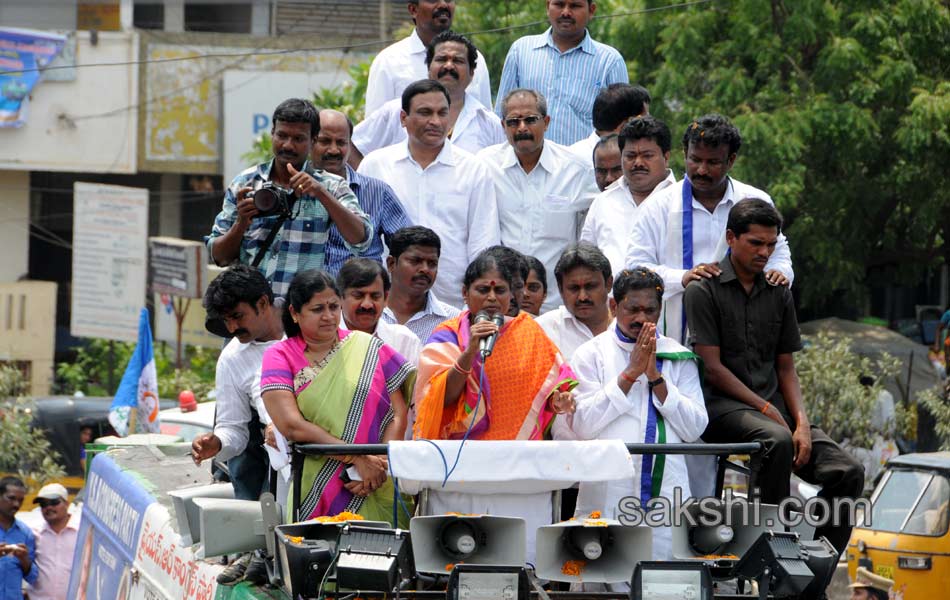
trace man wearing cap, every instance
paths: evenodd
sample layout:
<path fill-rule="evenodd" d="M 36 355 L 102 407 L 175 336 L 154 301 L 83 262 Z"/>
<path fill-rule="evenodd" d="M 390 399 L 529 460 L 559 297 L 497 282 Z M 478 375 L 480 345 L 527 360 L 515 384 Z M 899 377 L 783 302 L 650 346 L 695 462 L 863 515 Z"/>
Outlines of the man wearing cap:
<path fill-rule="evenodd" d="M 55 482 L 42 487 L 33 502 L 40 505 L 43 523 L 33 529 L 36 542 L 36 563 L 39 575 L 29 591 L 29 600 L 66 600 L 69 577 L 82 513 L 78 511 L 71 515 L 69 511 L 68 493 L 65 487 Z"/>
<path fill-rule="evenodd" d="M 864 567 L 858 567 L 856 572 L 855 581 L 848 587 L 852 590 L 850 600 L 888 600 L 890 592 L 894 584 L 894 581 L 885 577 L 875 574 L 869 571 Z"/>
<path fill-rule="evenodd" d="M 22 581 L 32 584 L 37 581 L 38 573 L 35 562 L 35 537 L 29 527 L 16 517 L 27 490 L 22 480 L 12 476 L 0 478 L 0 600 L 22 600 Z"/>

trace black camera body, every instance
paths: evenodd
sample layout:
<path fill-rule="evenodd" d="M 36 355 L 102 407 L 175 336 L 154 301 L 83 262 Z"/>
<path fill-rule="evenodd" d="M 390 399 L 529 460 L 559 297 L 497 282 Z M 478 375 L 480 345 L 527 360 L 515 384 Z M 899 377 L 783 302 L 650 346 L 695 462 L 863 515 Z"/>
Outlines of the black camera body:
<path fill-rule="evenodd" d="M 259 211 L 257 217 L 282 216 L 286 218 L 290 217 L 292 208 L 296 199 L 294 191 L 269 181 L 264 183 L 261 187 L 253 192 L 252 196 L 255 208 Z"/>

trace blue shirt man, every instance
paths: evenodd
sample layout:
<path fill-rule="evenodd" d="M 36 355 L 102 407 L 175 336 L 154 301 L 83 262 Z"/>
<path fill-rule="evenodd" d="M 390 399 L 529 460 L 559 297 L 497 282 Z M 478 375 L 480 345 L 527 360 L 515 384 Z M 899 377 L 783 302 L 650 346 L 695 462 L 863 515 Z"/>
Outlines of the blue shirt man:
<path fill-rule="evenodd" d="M 595 12 L 596 4 L 591 0 L 546 0 L 547 14 L 551 26 L 544 34 L 522 37 L 512 45 L 507 56 L 501 78 L 496 103 L 496 112 L 500 113 L 501 100 L 511 91 L 518 88 L 536 89 L 547 98 L 551 123 L 545 137 L 561 145 L 571 145 L 588 136 L 592 129 L 592 112 L 594 100 L 601 89 L 613 83 L 629 83 L 629 78 L 624 60 L 617 50 L 590 37 L 586 25 Z"/>
<path fill-rule="evenodd" d="M 326 247 L 326 270 L 335 277 L 345 261 L 354 255 L 382 262 L 385 241 L 398 230 L 412 225 L 395 193 L 389 185 L 381 180 L 358 173 L 348 165 L 353 125 L 347 116 L 337 110 L 325 109 L 319 112 L 320 130 L 311 152 L 311 160 L 316 167 L 347 181 L 358 200 L 361 209 L 369 218 L 373 233 L 368 242 L 368 246 L 359 253 L 353 251 L 335 226 L 330 226 Z"/>
<path fill-rule="evenodd" d="M 34 535 L 28 526 L 14 517 L 21 507 L 27 489 L 21 479 L 14 477 L 5 477 L 0 480 L 0 600 L 23 600 L 22 584 L 24 580 L 31 584 L 36 582 L 39 572 L 35 564 L 36 551 Z"/>

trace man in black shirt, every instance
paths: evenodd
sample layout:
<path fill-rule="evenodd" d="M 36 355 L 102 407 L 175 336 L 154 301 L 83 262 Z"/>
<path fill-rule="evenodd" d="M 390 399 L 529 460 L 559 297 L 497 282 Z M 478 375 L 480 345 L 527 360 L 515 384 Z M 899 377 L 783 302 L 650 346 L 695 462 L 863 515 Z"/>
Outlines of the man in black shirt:
<path fill-rule="evenodd" d="M 792 354 L 802 348 L 792 295 L 788 287 L 769 285 L 762 272 L 776 244 L 783 220 L 772 204 L 754 198 L 736 202 L 728 216 L 726 239 L 731 251 L 719 264 L 721 275 L 689 283 L 685 293 L 685 306 L 692 345 L 705 364 L 704 394 L 710 423 L 702 437 L 708 443 L 763 442 L 764 450 L 763 463 L 757 478 L 762 503 L 776 504 L 790 495 L 790 475 L 793 470 L 802 480 L 823 486 L 819 495 L 829 502 L 838 497 L 858 498 L 863 490 L 864 474 L 862 466 L 822 431 L 808 422 Z M 852 526 L 844 521 L 837 526 L 830 523 L 816 530 L 816 537 L 825 535 L 840 553 L 846 546 Z"/>

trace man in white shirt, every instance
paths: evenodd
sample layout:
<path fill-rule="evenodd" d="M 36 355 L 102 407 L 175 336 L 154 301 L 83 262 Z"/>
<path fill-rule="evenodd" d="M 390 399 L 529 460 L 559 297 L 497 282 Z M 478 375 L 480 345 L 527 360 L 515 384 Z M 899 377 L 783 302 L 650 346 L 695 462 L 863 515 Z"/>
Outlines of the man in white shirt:
<path fill-rule="evenodd" d="M 462 280 L 467 265 L 483 250 L 500 242 L 500 234 L 495 190 L 490 173 L 481 160 L 469 153 L 454 147 L 447 137 L 447 126 L 450 103 L 448 91 L 439 82 L 427 79 L 414 82 L 403 92 L 401 120 L 409 135 L 406 141 L 370 153 L 360 165 L 359 172 L 383 180 L 393 188 L 412 222 L 430 228 L 443 238 L 453 240 L 452 244 L 445 247 L 440 258 L 440 275 L 433 287 L 440 299 L 456 307 L 462 307 Z"/>
<path fill-rule="evenodd" d="M 255 405 L 253 389 L 259 382 L 262 357 L 266 349 L 284 337 L 279 310 L 273 304 L 273 292 L 260 272 L 245 265 L 235 265 L 222 273 L 211 282 L 206 291 L 203 304 L 208 314 L 207 327 L 213 334 L 233 336 L 222 351 L 217 363 L 215 385 L 216 411 L 214 432 L 198 435 L 192 442 L 192 456 L 196 463 L 214 457 L 228 464 L 236 499 L 257 500 L 266 486 L 269 464 L 261 445 L 263 441 L 261 424 L 269 420 L 261 415 L 264 407 Z"/>
<path fill-rule="evenodd" d="M 622 170 L 620 153 L 617 134 L 608 134 L 600 139 L 594 147 L 593 152 L 594 175 L 598 189 L 602 192 L 608 188 L 611 184 L 622 177 Z"/>
<path fill-rule="evenodd" d="M 426 66 L 424 62 L 426 48 L 435 36 L 451 29 L 455 8 L 455 0 L 408 0 L 407 7 L 415 25 L 413 32 L 406 38 L 391 45 L 379 52 L 371 64 L 365 98 L 365 114 L 369 116 L 390 100 L 399 97 L 410 83 L 426 77 Z M 491 107 L 491 90 L 489 74 L 484 56 L 478 53 L 478 65 L 469 90 L 486 107 Z"/>
<path fill-rule="evenodd" d="M 427 47 L 425 61 L 429 78 L 440 82 L 450 93 L 449 136 L 456 147 L 475 153 L 485 147 L 504 142 L 505 138 L 499 117 L 479 101 L 472 92 L 467 90 L 477 63 L 477 50 L 469 39 L 450 30 L 437 35 Z M 403 141 L 407 134 L 401 123 L 401 98 L 394 98 L 367 117 L 353 130 L 353 150 L 350 155 L 350 164 L 357 167 L 364 156 L 377 149 Z"/>
<path fill-rule="evenodd" d="M 611 320 L 608 304 L 608 295 L 613 283 L 610 263 L 605 255 L 595 246 L 589 243 L 581 242 L 567 249 L 557 262 L 554 273 L 563 304 L 556 309 L 540 315 L 536 321 L 559 349 L 569 363 L 580 346 L 606 330 Z"/>
<path fill-rule="evenodd" d="M 656 323 L 660 315 L 663 290 L 662 278 L 646 268 L 622 272 L 615 280 L 610 304 L 616 316 L 609 329 L 583 345 L 574 354 L 572 365 L 578 379 L 576 413 L 568 418 L 575 433 L 580 439 L 620 439 L 628 443 L 658 443 L 671 444 L 694 441 L 703 433 L 708 421 L 695 355 L 672 339 L 658 335 Z M 662 497 L 672 500 L 674 489 L 681 488 L 683 499 L 691 496 L 684 457 L 675 455 L 634 456 L 635 475 L 634 479 L 597 484 L 581 483 L 576 514 L 588 514 L 596 509 L 606 518 L 636 519 L 631 512 L 637 505 L 644 507 L 651 498 Z M 670 528 L 658 527 L 653 530 L 653 560 L 668 560 L 672 558 Z"/>
<path fill-rule="evenodd" d="M 352 258 L 345 262 L 337 277 L 337 284 L 342 294 L 343 328 L 367 333 L 375 336 L 394 349 L 408 361 L 417 367 L 422 345 L 416 335 L 403 325 L 388 323 L 380 319 L 390 293 L 391 283 L 388 273 L 379 262 L 363 258 Z"/>
<path fill-rule="evenodd" d="M 437 299 L 431 289 L 438 275 L 441 241 L 435 232 L 425 227 L 411 226 L 397 231 L 388 240 L 390 253 L 387 259 L 387 267 L 393 283 L 386 306 L 383 310 L 382 319 L 387 323 L 404 325 L 416 335 L 422 345 L 426 343 L 435 327 L 458 314 L 459 310 Z"/>
<path fill-rule="evenodd" d="M 60 484 L 52 483 L 42 487 L 33 501 L 40 505 L 43 520 L 41 525 L 33 528 L 36 546 L 36 563 L 39 573 L 36 581 L 28 590 L 30 600 L 66 600 L 69 580 L 81 517 L 80 510 L 70 515 L 67 489 Z"/>
<path fill-rule="evenodd" d="M 565 147 L 544 137 L 551 121 L 544 96 L 535 90 L 515 89 L 503 98 L 501 107 L 508 143 L 486 148 L 477 155 L 490 167 L 498 201 L 502 243 L 526 255 L 535 256 L 552 272 L 563 250 L 577 241 L 577 235 L 583 216 L 597 192 L 590 162 L 584 162 Z M 557 291 L 550 289 L 541 311 L 551 310 L 559 303 Z"/>
<path fill-rule="evenodd" d="M 649 114 L 649 107 L 651 100 L 649 92 L 641 86 L 624 83 L 613 83 L 600 91 L 594 101 L 592 109 L 592 122 L 594 130 L 589 136 L 571 145 L 570 149 L 585 161 L 591 160 L 595 146 L 602 138 L 611 134 L 617 134 L 626 122 L 631 118 Z"/>
<path fill-rule="evenodd" d="M 636 117 L 626 123 L 618 137 L 623 177 L 595 198 L 586 217 L 580 238 L 599 247 L 609 259 L 612 271 L 615 276 L 623 269 L 630 240 L 630 233 L 639 213 L 638 209 L 649 196 L 675 183 L 675 178 L 668 167 L 671 145 L 671 133 L 665 123 L 651 116 Z"/>
<path fill-rule="evenodd" d="M 711 114 L 699 118 L 688 125 L 683 140 L 687 178 L 665 188 L 638 209 L 639 215 L 633 229 L 625 262 L 627 268 L 644 266 L 658 273 L 664 281 L 663 313 L 658 324 L 661 333 L 682 343 L 685 337 L 685 314 L 683 310 L 683 291 L 690 281 L 720 275 L 718 263 L 726 254 L 725 231 L 729 211 L 734 204 L 747 198 L 759 198 L 772 203 L 768 193 L 728 177 L 742 142 L 737 128 L 721 115 Z M 791 285 L 794 276 L 790 252 L 785 235 L 779 234 L 777 246 L 766 268 L 766 278 L 771 285 Z"/>
<path fill-rule="evenodd" d="M 256 501 L 267 487 L 270 464 L 264 446 L 263 426 L 271 421 L 255 393 L 259 389 L 262 358 L 267 348 L 284 338 L 279 308 L 274 306 L 274 294 L 266 279 L 258 270 L 246 265 L 235 265 L 220 274 L 208 286 L 203 301 L 207 314 L 206 329 L 222 337 L 233 336 L 222 351 L 217 362 L 215 380 L 216 413 L 213 432 L 199 435 L 192 442 L 192 457 L 196 464 L 210 458 L 226 461 L 236 498 Z M 218 576 L 218 584 L 233 584 L 246 576 L 253 582 L 259 582 L 267 576 L 261 558 L 243 555 Z"/>

